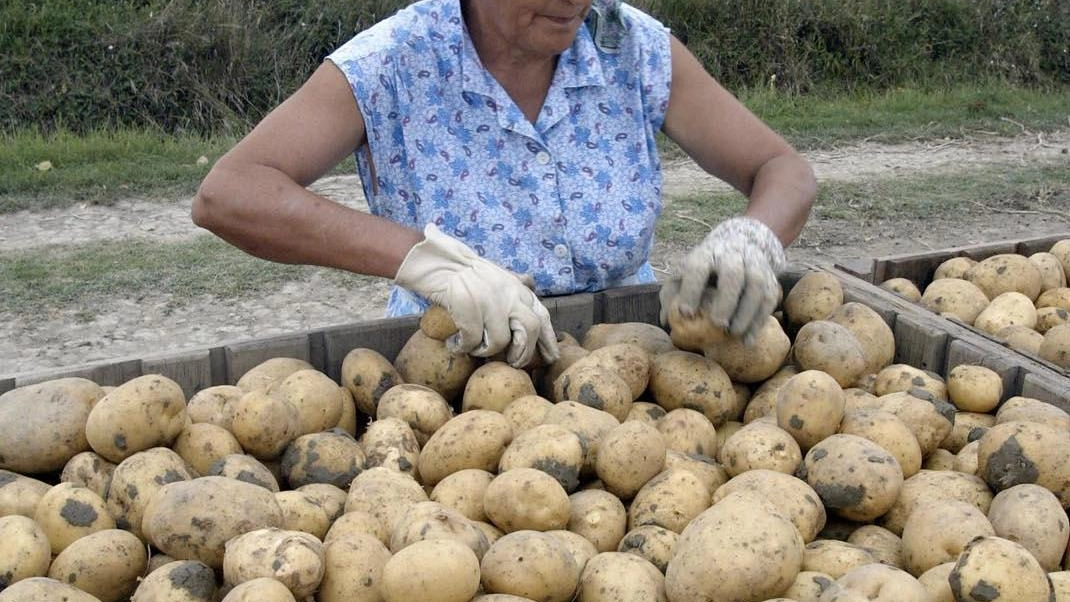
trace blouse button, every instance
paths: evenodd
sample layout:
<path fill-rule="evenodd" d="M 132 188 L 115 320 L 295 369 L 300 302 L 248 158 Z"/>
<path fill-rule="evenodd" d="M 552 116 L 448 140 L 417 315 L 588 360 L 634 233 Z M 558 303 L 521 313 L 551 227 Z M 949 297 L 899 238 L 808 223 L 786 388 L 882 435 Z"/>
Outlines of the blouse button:
<path fill-rule="evenodd" d="M 551 159 L 550 155 L 547 152 L 543 151 L 536 154 L 535 158 L 538 163 L 542 165 L 547 165 Z"/>
<path fill-rule="evenodd" d="M 567 258 L 569 254 L 569 250 L 567 246 L 563 244 L 558 244 L 553 249 L 554 253 L 557 257 L 562 259 Z"/>

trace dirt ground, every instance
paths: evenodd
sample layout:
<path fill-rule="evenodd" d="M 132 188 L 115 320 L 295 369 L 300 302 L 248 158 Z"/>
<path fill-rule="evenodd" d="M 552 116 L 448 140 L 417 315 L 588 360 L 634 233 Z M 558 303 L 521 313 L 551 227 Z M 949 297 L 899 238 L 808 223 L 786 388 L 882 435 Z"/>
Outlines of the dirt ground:
<path fill-rule="evenodd" d="M 133 299 L 116 298 L 92 309 L 97 318 L 86 322 L 84 308 L 44 308 L 35 316 L 0 315 L 0 377 L 115 359 L 167 355 L 185 349 L 199 349 L 242 340 L 337 325 L 381 317 L 390 283 L 378 280 L 359 288 L 345 288 L 321 278 L 309 282 L 287 283 L 273 293 L 226 300 L 203 298 L 176 307 L 166 296 L 149 294 Z M 825 265 L 954 246 L 1070 232 L 1070 218 L 1066 214 L 1021 212 L 989 212 L 979 209 L 952 220 L 889 219 L 865 224 L 841 220 L 812 219 L 788 253 L 791 261 Z M 965 165 L 1050 162 L 1070 166 L 1070 129 L 1038 137 L 1032 133 L 1010 138 L 983 137 L 899 145 L 862 143 L 807 154 L 819 179 L 848 181 L 879 177 L 913 177 L 956 170 Z M 189 220 L 190 199 L 158 201 L 133 199 L 110 206 L 83 205 L 63 210 L 18 213 L 0 216 L 0 252 L 36 248 L 45 253 L 59 246 L 94 241 L 144 239 L 173 242 L 202 234 Z M 665 163 L 665 197 L 725 187 L 689 161 L 679 160 Z M 356 176 L 335 176 L 318 181 L 312 189 L 354 208 L 366 208 Z M 656 268 L 676 249 L 670 242 L 659 242 L 651 259 Z"/>

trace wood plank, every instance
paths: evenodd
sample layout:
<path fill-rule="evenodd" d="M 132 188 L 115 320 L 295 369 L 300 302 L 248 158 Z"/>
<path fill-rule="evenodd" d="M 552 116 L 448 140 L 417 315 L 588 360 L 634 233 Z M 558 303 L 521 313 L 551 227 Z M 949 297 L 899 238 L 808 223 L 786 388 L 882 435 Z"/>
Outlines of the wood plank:
<path fill-rule="evenodd" d="M 1033 372 L 1026 372 L 1022 380 L 1021 395 L 1041 400 L 1056 406 L 1070 413 L 1070 378 L 1054 375 L 1049 373 Z"/>
<path fill-rule="evenodd" d="M 931 322 L 902 312 L 897 317 L 893 330 L 896 342 L 895 362 L 905 364 L 946 376 L 947 350 L 950 338 L 947 332 L 939 328 Z"/>
<path fill-rule="evenodd" d="M 0 395 L 12 389 L 16 388 L 16 382 L 14 377 L 9 377 L 0 379 Z"/>
<path fill-rule="evenodd" d="M 143 374 L 159 374 L 171 379 L 181 386 L 187 400 L 199 391 L 212 385 L 211 351 L 207 349 L 161 357 L 143 359 L 141 366 Z"/>
<path fill-rule="evenodd" d="M 1017 253 L 1027 256 L 1040 252 L 1048 252 L 1055 243 L 1061 240 L 1070 239 L 1070 232 L 1061 233 L 1037 238 L 1020 241 L 1015 249 Z"/>
<path fill-rule="evenodd" d="M 408 316 L 397 318 L 385 318 L 325 329 L 322 333 L 323 338 L 325 373 L 339 383 L 341 366 L 346 355 L 352 350 L 358 348 L 368 348 L 379 352 L 392 362 L 402 347 L 418 328 L 420 316 Z"/>
<path fill-rule="evenodd" d="M 267 360 L 278 357 L 296 358 L 306 361 L 310 360 L 309 338 L 307 333 L 297 334 L 247 341 L 230 344 L 223 347 L 226 360 L 226 384 L 233 384 L 250 369 Z"/>
<path fill-rule="evenodd" d="M 581 294 L 543 298 L 542 302 L 549 312 L 555 330 L 558 334 L 567 333 L 581 341 L 587 331 L 595 322 L 595 308 L 596 298 L 594 294 L 588 293 Z"/>
<path fill-rule="evenodd" d="M 81 365 L 69 367 L 50 369 L 39 372 L 28 373 L 15 376 L 15 381 L 16 387 L 21 387 L 61 378 L 84 378 L 90 380 L 94 380 L 94 365 Z"/>
<path fill-rule="evenodd" d="M 660 285 L 656 284 L 643 284 L 610 289 L 596 294 L 595 304 L 600 310 L 596 309 L 594 316 L 604 323 L 643 322 L 653 324 L 659 324 L 660 302 L 658 296 Z"/>
<path fill-rule="evenodd" d="M 308 332 L 309 340 L 309 362 L 319 371 L 326 373 L 326 356 L 324 335 L 322 330 Z"/>
<path fill-rule="evenodd" d="M 1012 355 L 1008 354 L 993 353 L 993 349 L 988 345 L 974 341 L 968 341 L 961 339 L 952 339 L 948 347 L 946 368 L 943 373 L 946 377 L 954 367 L 962 364 L 981 366 L 991 369 L 999 375 L 1002 381 L 1003 392 L 1001 401 L 1013 396 L 1019 395 L 1022 389 L 1022 383 L 1023 371 Z"/>
<path fill-rule="evenodd" d="M 868 282 L 873 282 L 873 269 L 874 265 L 872 260 L 858 259 L 850 259 L 835 262 L 833 266 L 852 275 Z"/>

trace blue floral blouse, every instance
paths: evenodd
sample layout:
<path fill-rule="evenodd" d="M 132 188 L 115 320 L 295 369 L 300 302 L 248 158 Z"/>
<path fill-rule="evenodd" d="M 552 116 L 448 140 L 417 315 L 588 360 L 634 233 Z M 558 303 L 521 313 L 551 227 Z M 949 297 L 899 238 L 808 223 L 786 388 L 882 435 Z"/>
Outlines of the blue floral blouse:
<path fill-rule="evenodd" d="M 535 123 L 530 123 L 494 77 L 483 67 L 466 29 L 458 0 L 421 0 L 352 38 L 328 57 L 347 77 L 366 125 L 368 144 L 355 154 L 370 212 L 418 230 L 432 221 L 445 233 L 463 241 L 478 254 L 510 270 L 532 275 L 539 296 L 586 292 L 656 280 L 648 262 L 661 203 L 662 182 L 655 133 L 661 128 L 668 103 L 671 74 L 668 30 L 655 19 L 630 6 L 611 2 L 620 35 L 603 36 L 607 29 L 601 26 L 597 45 L 590 32 L 603 10 L 593 11 L 571 46 L 560 56 L 548 95 Z M 396 316 L 423 311 L 427 302 L 408 291 L 394 286 L 386 313 Z"/>

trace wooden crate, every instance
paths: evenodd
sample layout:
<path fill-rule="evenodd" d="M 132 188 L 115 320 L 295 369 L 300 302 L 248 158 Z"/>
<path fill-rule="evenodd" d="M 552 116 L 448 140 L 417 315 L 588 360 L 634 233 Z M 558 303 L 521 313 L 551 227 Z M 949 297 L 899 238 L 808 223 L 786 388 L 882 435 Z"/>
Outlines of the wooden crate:
<path fill-rule="evenodd" d="M 117 385 L 141 374 L 158 373 L 175 379 L 189 396 L 208 386 L 233 383 L 252 366 L 272 357 L 302 358 L 337 381 L 340 376 L 341 363 L 348 351 L 358 347 L 373 349 L 392 359 L 419 325 L 416 317 L 373 320 L 289 335 L 233 343 L 156 358 L 131 358 L 36 373 L 0 377 L 0 393 L 13 388 L 65 376 L 83 376 L 104 385 Z M 846 301 L 862 302 L 877 311 L 894 331 L 897 345 L 895 362 L 909 364 L 945 376 L 955 366 L 964 363 L 986 365 L 1003 377 L 1005 396 L 1022 395 L 1038 398 L 1070 411 L 1070 378 L 1051 370 L 1047 365 L 1016 353 L 962 325 L 946 320 L 841 269 L 795 266 L 782 277 L 782 286 L 786 292 L 809 270 L 823 269 L 835 275 L 843 285 Z M 545 299 L 556 329 L 581 338 L 593 324 L 628 322 L 658 323 L 659 314 L 658 285 L 639 285 L 595 293 Z"/>

